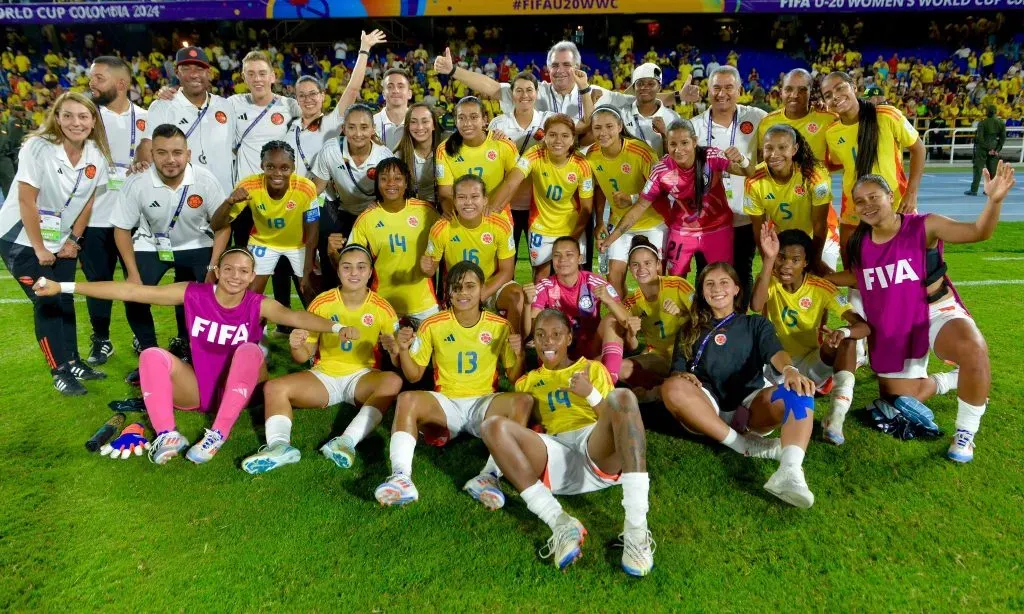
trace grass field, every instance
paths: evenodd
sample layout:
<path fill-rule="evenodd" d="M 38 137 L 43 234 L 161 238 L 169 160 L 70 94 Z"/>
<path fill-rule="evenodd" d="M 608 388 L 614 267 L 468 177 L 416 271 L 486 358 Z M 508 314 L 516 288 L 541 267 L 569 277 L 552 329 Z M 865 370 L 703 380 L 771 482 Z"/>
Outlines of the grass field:
<path fill-rule="evenodd" d="M 318 445 L 342 429 L 354 412 L 351 407 L 298 411 L 293 439 L 304 455 L 302 463 L 255 478 L 238 469 L 239 461 L 262 444 L 262 409 L 244 414 L 216 460 L 200 467 L 179 459 L 161 468 L 142 458 L 114 462 L 86 452 L 82 443 L 111 415 L 106 402 L 132 394 L 121 378 L 136 365 L 121 305 L 115 305 L 115 355 L 107 365 L 108 381 L 90 384 L 88 397 L 68 400 L 54 391 L 33 337 L 31 308 L 6 270 L 0 280 L 0 320 L 3 332 L 0 396 L 0 610 L 221 611 L 370 611 L 435 610 L 726 611 L 820 610 L 1004 611 L 1024 609 L 1024 476 L 1024 427 L 1020 312 L 1024 302 L 1024 224 L 1003 224 L 989 243 L 947 250 L 950 273 L 990 344 L 994 383 L 974 462 L 962 467 L 944 459 L 949 439 L 902 442 L 863 427 L 855 417 L 878 391 L 867 369 L 861 371 L 843 448 L 822 443 L 817 428 L 805 464 L 807 479 L 818 500 L 806 511 L 785 506 L 761 488 L 776 464 L 742 458 L 727 449 L 678 434 L 655 407 L 646 413 L 651 494 L 650 526 L 658 543 L 653 574 L 638 581 L 618 569 L 619 551 L 608 547 L 622 527 L 621 489 L 561 500 L 590 530 L 583 558 L 563 575 L 535 553 L 550 533 L 509 489 L 506 509 L 491 514 L 459 490 L 487 456 L 482 442 L 460 438 L 442 450 L 419 446 L 414 468 L 421 501 L 404 509 L 379 509 L 372 490 L 388 475 L 386 441 L 390 418 L 362 445 L 356 468 L 343 472 L 317 454 Z M 951 430 L 957 401 L 953 393 L 930 402 L 943 429 Z M 179 429 L 194 442 L 209 418 L 179 412 Z M 270 365 L 276 374 L 292 368 L 280 339 Z M 174 331 L 171 310 L 156 311 L 162 342 Z M 80 345 L 86 351 L 89 333 L 84 302 L 78 304 Z"/>

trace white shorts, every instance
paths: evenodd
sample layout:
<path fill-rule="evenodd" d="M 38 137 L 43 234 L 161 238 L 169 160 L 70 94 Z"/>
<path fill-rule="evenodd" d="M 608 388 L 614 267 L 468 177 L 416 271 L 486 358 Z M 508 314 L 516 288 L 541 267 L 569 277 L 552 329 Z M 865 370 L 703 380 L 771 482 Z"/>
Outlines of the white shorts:
<path fill-rule="evenodd" d="M 560 237 L 556 236 L 548 236 L 532 232 L 528 232 L 528 239 L 531 265 L 536 267 L 549 262 L 551 260 L 554 241 Z M 586 254 L 585 235 L 580 237 L 579 242 L 580 253 L 582 254 L 581 263 L 586 261 Z"/>
<path fill-rule="evenodd" d="M 372 371 L 372 369 L 366 368 L 351 374 L 343 376 L 332 376 L 321 372 L 315 369 L 309 371 L 323 384 L 328 393 L 328 402 L 326 406 L 341 404 L 356 405 L 355 393 L 359 380 L 366 374 Z"/>
<path fill-rule="evenodd" d="M 840 244 L 831 238 L 827 238 L 822 250 L 821 257 L 822 262 L 828 266 L 834 271 L 837 270 L 837 266 L 840 258 Z"/>
<path fill-rule="evenodd" d="M 474 397 L 452 399 L 438 392 L 431 391 L 446 416 L 448 435 L 447 440 L 453 439 L 462 432 L 468 433 L 479 439 L 481 435 L 480 428 L 491 402 L 499 393 L 495 393 Z"/>
<path fill-rule="evenodd" d="M 255 267 L 254 274 L 259 275 L 269 275 L 273 274 L 281 257 L 288 259 L 294 275 L 301 277 L 304 271 L 305 247 L 292 250 L 277 250 L 273 248 L 254 244 L 249 244 L 248 249 L 255 259 Z"/>
<path fill-rule="evenodd" d="M 604 489 L 618 484 L 620 476 L 606 474 L 600 470 L 590 457 L 588 449 L 589 438 L 597 423 L 582 428 L 554 435 L 542 434 L 540 436 L 546 447 L 548 457 L 542 481 L 555 495 L 575 495 Z"/>
<path fill-rule="evenodd" d="M 808 378 L 820 389 L 834 374 L 834 368 L 821 361 L 820 348 L 809 351 L 801 356 L 791 356 L 793 366 L 797 368 L 800 374 Z M 781 385 L 784 380 L 784 376 L 780 374 L 770 364 L 765 366 L 765 378 L 776 385 Z"/>
<path fill-rule="evenodd" d="M 421 323 L 426 319 L 440 312 L 439 306 L 435 305 L 427 309 L 419 312 L 405 315 L 407 318 L 412 321 L 414 328 L 418 328 Z"/>
<path fill-rule="evenodd" d="M 935 341 L 943 326 L 949 322 L 962 319 L 974 322 L 969 313 L 951 296 L 929 305 L 929 349 L 934 350 Z M 920 379 L 928 377 L 929 352 L 922 357 L 905 360 L 903 370 L 899 372 L 887 373 L 877 373 L 878 377 L 901 379 Z"/>
<path fill-rule="evenodd" d="M 497 289 L 498 290 L 483 302 L 483 308 L 494 313 L 501 315 L 497 306 L 498 299 L 502 293 L 507 288 L 514 285 L 519 285 L 514 280 L 510 280 Z"/>
<path fill-rule="evenodd" d="M 623 234 L 614 242 L 609 247 L 607 251 L 608 257 L 611 260 L 626 262 L 628 258 L 628 254 L 631 243 L 634 237 L 640 235 L 647 237 L 658 251 L 658 256 L 660 260 L 664 245 L 664 238 L 667 228 L 664 223 L 654 228 L 646 230 L 636 230 Z"/>

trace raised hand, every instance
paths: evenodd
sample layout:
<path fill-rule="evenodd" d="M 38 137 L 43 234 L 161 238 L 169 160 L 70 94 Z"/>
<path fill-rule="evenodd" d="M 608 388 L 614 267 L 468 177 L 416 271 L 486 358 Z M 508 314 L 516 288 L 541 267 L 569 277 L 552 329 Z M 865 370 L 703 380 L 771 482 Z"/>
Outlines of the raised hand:
<path fill-rule="evenodd" d="M 527 304 L 531 305 L 535 302 L 538 295 L 537 289 L 534 283 L 531 282 L 524 285 L 523 288 Z"/>
<path fill-rule="evenodd" d="M 766 223 L 761 226 L 760 246 L 761 244 L 763 262 L 774 261 L 778 254 L 780 249 L 778 237 L 773 225 Z"/>
<path fill-rule="evenodd" d="M 679 316 L 682 312 L 680 306 L 670 299 L 664 299 L 662 306 L 662 310 L 670 315 L 675 316 Z"/>
<path fill-rule="evenodd" d="M 652 126 L 653 130 L 659 134 L 664 135 L 666 130 L 666 126 L 665 122 L 663 118 L 659 116 L 652 119 Z"/>
<path fill-rule="evenodd" d="M 686 80 L 682 88 L 678 92 L 682 100 L 687 103 L 692 103 L 699 102 L 701 99 L 700 86 L 692 83 L 692 75 L 689 75 Z"/>
<path fill-rule="evenodd" d="M 338 252 L 345 246 L 346 240 L 345 235 L 338 233 L 332 233 L 328 235 L 327 244 L 329 251 Z"/>
<path fill-rule="evenodd" d="M 509 335 L 508 339 L 508 343 L 514 355 L 518 357 L 522 355 L 523 349 L 523 344 L 522 337 L 519 333 L 514 333 Z"/>
<path fill-rule="evenodd" d="M 730 147 L 724 151 L 724 155 L 732 162 L 736 164 L 743 164 L 744 156 L 735 146 Z"/>
<path fill-rule="evenodd" d="M 585 89 L 588 84 L 588 76 L 585 71 L 578 69 L 573 69 L 573 78 L 576 85 L 578 89 Z"/>
<path fill-rule="evenodd" d="M 995 202 L 1001 202 L 1015 185 L 1014 170 L 1012 166 L 1000 160 L 994 177 L 990 175 L 987 169 L 983 169 L 984 188 L 989 200 Z"/>
<path fill-rule="evenodd" d="M 435 71 L 439 74 L 447 75 L 452 73 L 454 65 L 453 59 L 451 53 L 450 48 L 446 48 L 444 54 L 435 58 L 434 65 Z"/>
<path fill-rule="evenodd" d="M 228 200 L 233 204 L 237 204 L 245 201 L 249 199 L 249 194 L 245 188 L 239 186 L 229 195 Z"/>
<path fill-rule="evenodd" d="M 375 29 L 368 34 L 364 31 L 361 31 L 360 40 L 360 51 L 370 51 L 375 45 L 387 42 L 385 34 L 380 29 Z"/>
<path fill-rule="evenodd" d="M 588 374 L 584 371 L 578 371 L 571 376 L 570 377 L 568 390 L 580 397 L 585 398 L 595 389 L 590 381 Z"/>

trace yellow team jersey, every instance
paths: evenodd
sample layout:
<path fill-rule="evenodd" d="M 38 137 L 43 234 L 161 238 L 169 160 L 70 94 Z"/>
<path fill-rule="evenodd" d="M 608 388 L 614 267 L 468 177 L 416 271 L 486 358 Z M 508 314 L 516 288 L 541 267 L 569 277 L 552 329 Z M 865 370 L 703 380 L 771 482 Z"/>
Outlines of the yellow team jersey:
<path fill-rule="evenodd" d="M 812 110 L 803 117 L 798 119 L 791 119 L 786 116 L 783 109 L 779 109 L 768 114 L 761 121 L 758 127 L 758 153 L 762 150 L 767 130 L 774 125 L 783 124 L 793 127 L 809 144 L 813 153 L 819 162 L 826 163 L 825 159 L 827 148 L 825 136 L 827 128 L 838 121 L 838 115 L 834 113 Z"/>
<path fill-rule="evenodd" d="M 585 371 L 594 388 L 603 396 L 607 396 L 614 387 L 608 370 L 598 361 L 581 358 L 564 369 L 550 370 L 543 366 L 527 373 L 518 379 L 515 385 L 515 391 L 531 394 L 535 400 L 535 404 L 545 431 L 551 435 L 576 430 L 590 425 L 596 422 L 598 417 L 596 412 L 585 399 L 569 391 L 570 377 L 577 372 Z"/>
<path fill-rule="evenodd" d="M 820 347 L 819 332 L 823 313 L 827 310 L 838 316 L 848 311 L 850 307 L 835 285 L 826 280 L 811 274 L 806 274 L 803 284 L 793 293 L 788 293 L 774 275 L 770 282 L 765 311 L 765 315 L 773 325 L 785 351 L 795 360 Z"/>
<path fill-rule="evenodd" d="M 673 357 L 674 344 L 678 330 L 687 321 L 694 291 L 693 286 L 684 278 L 672 276 L 661 276 L 658 294 L 653 301 L 648 301 L 639 287 L 623 301 L 623 306 L 632 315 L 641 318 L 641 327 L 648 350 L 657 354 L 671 361 Z M 663 309 L 664 300 L 670 300 L 680 307 L 680 315 L 672 315 Z"/>
<path fill-rule="evenodd" d="M 493 393 L 497 390 L 499 360 L 507 371 L 514 366 L 516 359 L 508 340 L 511 330 L 508 320 L 484 310 L 476 325 L 467 328 L 458 323 L 452 310 L 445 310 L 424 320 L 419 329 L 410 352 L 413 360 L 420 366 L 426 366 L 433 356 L 435 384 L 435 390 L 450 398 L 463 398 L 476 397 Z"/>
<path fill-rule="evenodd" d="M 899 110 L 889 105 L 877 105 L 876 109 L 878 125 L 878 154 L 871 172 L 883 176 L 893 191 L 893 207 L 898 209 L 907 185 L 907 180 L 903 166 L 903 150 L 917 142 L 919 136 L 915 128 Z M 856 179 L 856 151 L 858 135 L 858 123 L 847 125 L 838 122 L 827 128 L 826 138 L 830 163 L 843 166 L 843 194 L 840 220 L 842 224 L 855 225 L 859 223 L 852 201 L 852 189 Z"/>
<path fill-rule="evenodd" d="M 368 247 L 374 259 L 374 275 L 373 288 L 401 315 L 416 314 L 437 305 L 432 279 L 423 275 L 418 262 L 426 250 L 430 229 L 439 217 L 431 204 L 417 199 L 408 199 L 404 208 L 392 214 L 379 205 L 365 210 L 356 220 L 349 238 L 349 243 L 358 243 Z"/>
<path fill-rule="evenodd" d="M 517 163 L 517 167 L 524 175 L 532 180 L 533 192 L 529 222 L 530 232 L 549 237 L 569 236 L 575 228 L 579 217 L 579 198 L 592 198 L 594 191 L 592 168 L 583 156 L 575 152 L 570 153 L 567 162 L 560 167 L 551 162 L 546 146 L 539 144 L 527 150 Z"/>
<path fill-rule="evenodd" d="M 479 265 L 485 275 L 484 283 L 497 271 L 498 261 L 515 257 L 515 245 L 511 226 L 504 217 L 492 214 L 484 217 L 476 228 L 468 228 L 462 225 L 458 219 L 441 218 L 431 228 L 426 251 L 436 263 L 444 259 L 446 268 L 450 268 L 458 262 L 469 260 Z"/>
<path fill-rule="evenodd" d="M 336 288 L 317 296 L 306 311 L 347 327 L 353 327 L 359 330 L 359 338 L 340 343 L 337 333 L 312 333 L 307 339 L 307 343 L 318 343 L 317 355 L 313 370 L 335 377 L 349 375 L 363 369 L 379 367 L 381 354 L 378 342 L 380 335 L 393 335 L 398 328 L 397 315 L 389 303 L 373 291 L 369 291 L 362 305 L 356 309 L 349 309 L 343 301 L 340 289 Z"/>
<path fill-rule="evenodd" d="M 650 174 L 650 169 L 658 159 L 653 149 L 644 142 L 631 138 L 625 138 L 619 154 L 613 158 L 608 158 L 598 145 L 593 145 L 587 153 L 586 158 L 610 209 L 609 221 L 614 227 L 630 207 L 620 207 L 614 200 L 612 195 L 616 192 L 621 192 L 632 196 L 640 194 Z M 663 215 L 653 207 L 649 207 L 631 229 L 638 231 L 650 230 L 664 223 Z"/>
<path fill-rule="evenodd" d="M 831 205 L 832 199 L 831 180 L 828 171 L 820 167 L 816 171 L 806 182 L 800 169 L 795 166 L 789 180 L 785 183 L 779 183 L 770 175 L 765 162 L 756 167 L 754 175 L 746 179 L 745 194 L 743 212 L 748 215 L 762 216 L 764 220 L 773 222 L 778 232 L 793 228 L 800 230 L 813 237 L 812 208 Z"/>
<path fill-rule="evenodd" d="M 279 199 L 275 200 L 270 197 L 265 187 L 265 176 L 261 173 L 244 178 L 237 186 L 245 189 L 249 195 L 248 199 L 234 205 L 231 211 L 232 218 L 236 216 L 247 207 L 251 209 L 254 223 L 250 235 L 249 247 L 267 247 L 280 251 L 293 250 L 303 248 L 304 236 L 304 224 L 315 222 L 319 219 L 319 209 L 316 199 L 317 194 L 315 186 L 310 179 L 293 174 L 290 178 L 288 191 Z"/>
<path fill-rule="evenodd" d="M 452 186 L 459 177 L 468 174 L 476 175 L 483 180 L 489 193 L 498 188 L 508 171 L 515 167 L 518 151 L 514 143 L 507 139 L 496 139 L 489 133 L 482 145 L 473 147 L 463 143 L 454 156 L 449 156 L 445 150 L 445 143 L 440 144 L 436 151 L 435 171 L 438 186 Z"/>

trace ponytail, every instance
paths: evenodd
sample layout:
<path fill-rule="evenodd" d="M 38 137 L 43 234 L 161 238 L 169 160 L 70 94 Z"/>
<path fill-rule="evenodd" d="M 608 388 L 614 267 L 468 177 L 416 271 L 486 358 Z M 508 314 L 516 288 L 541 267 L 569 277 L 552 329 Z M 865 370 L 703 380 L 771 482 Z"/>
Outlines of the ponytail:
<path fill-rule="evenodd" d="M 877 160 L 879 135 L 879 127 L 875 105 L 869 101 L 858 99 L 859 106 L 856 168 L 856 174 L 858 178 L 872 173 L 873 168 Z"/>

